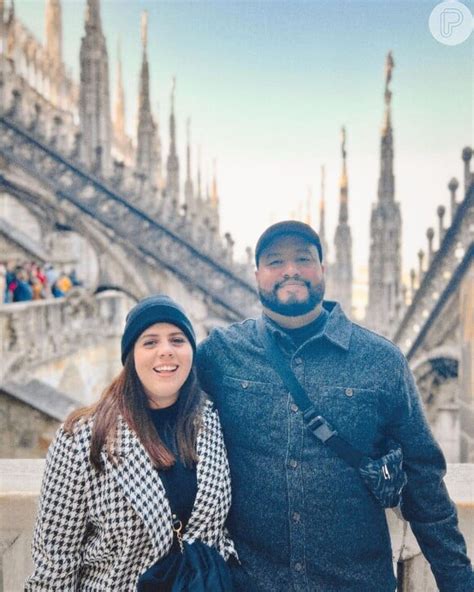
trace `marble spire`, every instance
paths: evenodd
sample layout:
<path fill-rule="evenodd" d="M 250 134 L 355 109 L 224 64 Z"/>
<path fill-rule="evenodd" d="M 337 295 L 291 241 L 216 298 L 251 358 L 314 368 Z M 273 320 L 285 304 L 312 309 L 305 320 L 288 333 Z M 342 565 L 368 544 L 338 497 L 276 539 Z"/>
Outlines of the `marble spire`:
<path fill-rule="evenodd" d="M 193 210 L 194 202 L 194 193 L 193 184 L 191 176 L 191 146 L 190 129 L 191 121 L 188 117 L 186 124 L 187 145 L 186 148 L 186 178 L 185 182 L 184 191 L 185 202 L 189 211 Z"/>
<path fill-rule="evenodd" d="M 115 134 L 120 144 L 125 140 L 125 96 L 123 84 L 120 41 L 117 42 L 117 61 L 116 84 L 114 111 L 114 122 Z"/>
<path fill-rule="evenodd" d="M 62 63 L 62 28 L 61 5 L 60 0 L 47 0 L 45 14 L 45 48 L 48 56 L 54 66 L 59 67 Z"/>
<path fill-rule="evenodd" d="M 145 185 L 149 188 L 160 186 L 161 154 L 160 155 L 157 139 L 157 128 L 152 113 L 150 95 L 150 82 L 148 56 L 148 16 L 146 11 L 142 13 L 141 28 L 142 50 L 142 60 L 140 76 L 138 104 L 137 146 L 136 157 L 136 168 L 139 173 L 145 177 Z"/>
<path fill-rule="evenodd" d="M 326 236 L 325 219 L 325 166 L 321 164 L 321 186 L 320 193 L 319 216 L 319 235 L 321 243 L 323 254 L 323 260 L 327 261 L 328 255 L 328 245 Z"/>
<path fill-rule="evenodd" d="M 173 79 L 171 94 L 171 106 L 169 122 L 170 141 L 167 162 L 167 184 L 166 182 L 167 193 L 172 202 L 176 204 L 179 202 L 179 161 L 177 153 L 176 140 L 175 102 L 176 80 L 174 76 Z"/>
<path fill-rule="evenodd" d="M 391 83 L 393 74 L 394 64 L 392 52 L 388 52 L 386 59 L 384 97 L 385 108 L 381 133 L 380 156 L 380 173 L 378 185 L 377 200 L 372 209 L 370 227 L 369 284 L 368 307 L 366 317 L 366 324 L 386 336 L 391 337 L 399 313 L 402 295 L 401 282 L 401 237 L 402 221 L 399 203 L 395 201 L 395 181 L 393 171 L 394 152 L 391 105 L 392 99 Z"/>
<path fill-rule="evenodd" d="M 93 169 L 95 173 L 108 177 L 111 167 L 111 122 L 108 59 L 106 41 L 101 27 L 100 10 L 99 0 L 87 0 L 85 27 L 85 35 L 81 38 L 80 59 L 80 83 L 79 106 L 80 127 L 82 140 L 82 158 L 87 165 Z"/>
<path fill-rule="evenodd" d="M 333 276 L 335 280 L 333 283 L 333 291 L 334 299 L 340 303 L 346 314 L 351 315 L 352 307 L 352 282 L 353 278 L 352 261 L 352 242 L 351 231 L 348 221 L 348 188 L 347 165 L 346 134 L 345 126 L 341 128 L 341 145 L 342 167 L 340 182 L 339 211 L 338 224 L 336 228 L 334 243 L 335 251 L 335 260 Z"/>

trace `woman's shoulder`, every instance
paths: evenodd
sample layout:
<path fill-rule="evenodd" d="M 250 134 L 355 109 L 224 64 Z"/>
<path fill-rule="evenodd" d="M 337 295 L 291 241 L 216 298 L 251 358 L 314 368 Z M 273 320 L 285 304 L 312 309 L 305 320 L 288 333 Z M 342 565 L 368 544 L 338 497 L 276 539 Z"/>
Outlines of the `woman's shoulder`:
<path fill-rule="evenodd" d="M 94 420 L 94 416 L 90 416 L 86 417 L 82 417 L 73 421 L 67 420 L 62 424 L 57 431 L 53 444 L 56 447 L 62 447 L 73 448 L 77 450 L 89 448 Z"/>
<path fill-rule="evenodd" d="M 212 428 L 220 430 L 220 422 L 217 410 L 213 402 L 206 397 L 205 397 L 203 402 L 201 415 L 203 424 L 206 428 Z"/>

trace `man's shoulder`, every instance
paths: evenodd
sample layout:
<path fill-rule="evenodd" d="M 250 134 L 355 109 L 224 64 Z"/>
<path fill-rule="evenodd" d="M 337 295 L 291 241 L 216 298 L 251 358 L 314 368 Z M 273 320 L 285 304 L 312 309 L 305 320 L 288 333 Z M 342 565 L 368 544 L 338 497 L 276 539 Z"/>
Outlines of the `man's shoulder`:
<path fill-rule="evenodd" d="M 362 349 L 363 352 L 372 356 L 380 357 L 387 361 L 398 365 L 403 363 L 405 358 L 398 346 L 389 339 L 359 324 L 352 322 L 352 334 L 351 347 Z"/>
<path fill-rule="evenodd" d="M 225 327 L 217 327 L 213 329 L 206 338 L 202 341 L 198 347 L 201 349 L 204 348 L 226 345 L 239 344 L 250 339 L 256 335 L 256 319 L 253 318 L 249 318 L 242 321 L 233 323 Z"/>

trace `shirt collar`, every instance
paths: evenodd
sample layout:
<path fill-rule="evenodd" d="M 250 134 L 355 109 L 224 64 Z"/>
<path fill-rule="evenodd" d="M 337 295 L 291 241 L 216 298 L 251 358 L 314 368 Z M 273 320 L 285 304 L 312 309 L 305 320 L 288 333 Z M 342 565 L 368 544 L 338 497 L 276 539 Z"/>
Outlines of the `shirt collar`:
<path fill-rule="evenodd" d="M 352 323 L 344 313 L 338 302 L 331 301 L 323 301 L 323 307 L 329 314 L 321 337 L 325 337 L 335 345 L 347 351 L 349 347 L 352 331 Z M 290 339 L 278 324 L 264 314 L 262 314 L 263 319 L 273 335 L 277 334 L 279 338 L 285 340 Z"/>

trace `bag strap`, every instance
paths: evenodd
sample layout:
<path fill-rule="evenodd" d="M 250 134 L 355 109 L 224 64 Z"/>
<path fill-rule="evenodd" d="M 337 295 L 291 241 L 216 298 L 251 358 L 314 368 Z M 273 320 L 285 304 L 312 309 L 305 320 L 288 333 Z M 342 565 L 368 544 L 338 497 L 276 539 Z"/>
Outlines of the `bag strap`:
<path fill-rule="evenodd" d="M 303 418 L 308 428 L 315 437 L 330 448 L 348 464 L 353 467 L 358 469 L 362 460 L 366 456 L 338 435 L 337 430 L 322 416 L 318 412 L 292 370 L 289 362 L 271 335 L 262 317 L 257 320 L 257 331 L 273 368 L 279 375 L 297 405 L 303 414 Z"/>

